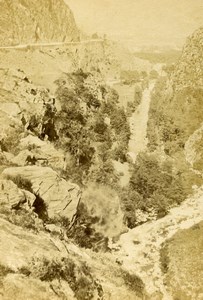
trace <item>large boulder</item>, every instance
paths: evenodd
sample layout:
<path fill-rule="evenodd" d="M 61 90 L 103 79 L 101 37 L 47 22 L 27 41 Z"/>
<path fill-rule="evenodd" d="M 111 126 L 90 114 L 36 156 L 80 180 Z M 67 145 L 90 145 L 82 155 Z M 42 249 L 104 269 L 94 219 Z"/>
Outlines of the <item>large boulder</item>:
<path fill-rule="evenodd" d="M 0 206 L 2 207 L 9 208 L 13 208 L 17 206 L 21 203 L 24 203 L 26 200 L 26 196 L 24 191 L 18 188 L 19 187 L 10 180 L 0 180 Z"/>
<path fill-rule="evenodd" d="M 18 183 L 19 187 L 26 188 L 26 184 L 28 186 L 30 191 L 36 195 L 38 199 L 43 201 L 47 209 L 48 216 L 52 218 L 52 217 L 63 216 L 69 219 L 70 222 L 73 221 L 75 216 L 80 199 L 81 194 L 81 190 L 77 185 L 60 178 L 58 174 L 50 168 L 46 167 L 32 166 L 26 166 L 24 167 L 13 167 L 5 169 L 2 174 L 6 178 L 8 178 Z"/>

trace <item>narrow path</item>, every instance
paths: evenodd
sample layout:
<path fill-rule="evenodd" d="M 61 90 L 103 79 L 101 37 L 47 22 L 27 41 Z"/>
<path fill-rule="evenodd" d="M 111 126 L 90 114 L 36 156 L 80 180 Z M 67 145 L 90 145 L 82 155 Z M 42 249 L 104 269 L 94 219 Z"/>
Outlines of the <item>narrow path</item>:
<path fill-rule="evenodd" d="M 124 267 L 141 278 L 146 285 L 147 292 L 151 295 L 157 292 L 161 292 L 164 300 L 172 300 L 172 297 L 168 293 L 163 282 L 164 277 L 161 270 L 160 259 L 160 251 L 162 243 L 173 236 L 176 232 L 182 229 L 187 229 L 203 220 L 203 187 L 193 197 L 189 198 L 178 207 L 172 209 L 168 215 L 161 219 L 144 224 L 129 231 L 121 236 L 118 243 L 121 248 L 120 252 L 117 254 L 122 261 Z"/>
<path fill-rule="evenodd" d="M 141 152 L 145 150 L 147 146 L 147 140 L 146 136 L 147 132 L 148 114 L 150 106 L 151 97 L 151 93 L 154 87 L 155 83 L 156 82 L 152 81 L 147 89 L 145 89 L 143 93 L 142 100 L 136 111 L 134 112 L 129 121 L 130 124 L 131 136 L 129 143 L 129 152 L 134 154 L 135 157 Z"/>
<path fill-rule="evenodd" d="M 0 49 L 20 49 L 30 47 L 28 46 L 33 47 L 39 48 L 41 47 L 58 46 L 78 45 L 82 44 L 95 43 L 102 42 L 105 40 L 101 39 L 93 39 L 89 40 L 85 40 L 77 42 L 61 42 L 43 43 L 36 43 L 26 44 L 22 44 L 11 46 L 0 46 Z"/>

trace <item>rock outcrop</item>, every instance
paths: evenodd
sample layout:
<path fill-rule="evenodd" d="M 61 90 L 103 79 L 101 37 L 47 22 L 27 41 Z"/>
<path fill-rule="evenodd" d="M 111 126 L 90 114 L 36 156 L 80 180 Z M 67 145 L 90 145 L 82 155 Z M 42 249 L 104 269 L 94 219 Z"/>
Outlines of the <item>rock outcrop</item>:
<path fill-rule="evenodd" d="M 72 12 L 64 2 L 63 0 L 56 1 L 52 0 L 47 0 L 43 1 L 37 0 L 36 1 L 30 0 L 14 0 L 10 1 L 4 0 L 0 2 L 0 25 L 1 29 L 0 38 L 0 45 L 5 46 L 22 44 L 45 43 L 70 42 L 79 41 L 79 32 L 74 19 Z"/>
<path fill-rule="evenodd" d="M 3 207 L 9 208 L 13 208 L 17 206 L 21 203 L 24 203 L 26 200 L 26 196 L 24 192 L 20 189 L 18 188 L 16 184 L 15 184 L 10 180 L 0 180 L 0 206 Z"/>
<path fill-rule="evenodd" d="M 71 223 L 74 219 L 80 199 L 81 191 L 77 185 L 66 181 L 58 176 L 58 174 L 50 168 L 46 167 L 30 166 L 25 167 L 18 167 L 8 168 L 3 171 L 3 176 L 10 179 L 22 186 L 25 187 L 23 183 L 24 181 L 29 187 L 30 191 L 43 201 L 47 210 L 49 217 L 63 216 L 69 219 Z"/>
<path fill-rule="evenodd" d="M 150 144 L 156 147 L 156 145 L 163 146 L 168 154 L 172 155 L 183 150 L 188 139 L 201 127 L 203 120 L 202 116 L 203 112 L 202 98 L 203 94 L 203 28 L 200 28 L 188 39 L 183 49 L 182 54 L 171 75 L 169 80 L 164 82 L 163 78 L 157 85 L 153 94 L 150 111 L 148 134 Z M 159 106 L 159 110 L 155 109 Z"/>
<path fill-rule="evenodd" d="M 64 257 L 68 259 L 70 256 L 67 249 L 61 241 L 55 240 L 45 233 L 41 232 L 37 235 L 11 223 L 1 218 L 0 219 L 0 299 L 14 299 L 19 300 L 23 297 L 26 299 L 39 299 L 43 300 L 47 299 L 68 299 L 75 300 L 74 293 L 71 289 L 68 282 L 64 280 L 59 282 L 57 278 L 51 283 L 53 276 L 44 280 L 40 281 L 40 272 L 42 271 L 41 276 L 45 270 L 39 268 L 39 272 L 28 277 L 25 272 L 23 270 L 27 269 L 28 273 L 35 268 L 35 265 L 41 263 L 45 260 L 50 263 L 59 261 L 63 261 Z M 58 293 L 52 288 L 52 284 L 54 285 Z M 82 261 L 78 264 L 82 267 Z M 74 279 L 70 277 L 70 281 Z M 47 267 L 47 272 L 50 272 Z"/>
<path fill-rule="evenodd" d="M 186 87 L 191 87 L 195 88 L 203 86 L 203 26 L 197 30 L 188 38 L 183 50 L 181 57 L 176 67 L 175 71 L 173 75 L 173 83 L 176 90 L 182 89 Z"/>
<path fill-rule="evenodd" d="M 13 164 L 15 164 L 19 166 L 25 166 L 27 162 L 27 158 L 30 154 L 31 157 L 35 157 L 36 161 L 36 164 L 41 165 L 48 165 L 53 168 L 56 169 L 62 170 L 65 166 L 65 155 L 63 151 L 55 149 L 53 145 L 49 141 L 45 141 L 40 139 L 37 137 L 32 135 L 28 135 L 27 137 L 21 139 L 18 147 L 20 151 L 16 157 L 15 157 L 11 160 Z"/>
<path fill-rule="evenodd" d="M 106 299 L 113 300 L 117 299 L 128 300 L 133 300 L 148 299 L 145 292 L 142 282 L 135 276 L 130 276 L 126 271 L 121 269 L 113 259 L 102 255 L 89 252 L 87 253 L 71 243 L 52 236 L 48 232 L 41 231 L 37 233 L 22 229 L 23 223 L 19 226 L 12 224 L 0 216 L 0 299 L 4 300 L 8 300 L 12 299 L 19 300 L 23 298 L 31 300 L 35 299 L 44 300 L 55 300 L 66 299 L 73 300 L 94 299 Z M 103 261 L 100 262 L 101 256 Z"/>

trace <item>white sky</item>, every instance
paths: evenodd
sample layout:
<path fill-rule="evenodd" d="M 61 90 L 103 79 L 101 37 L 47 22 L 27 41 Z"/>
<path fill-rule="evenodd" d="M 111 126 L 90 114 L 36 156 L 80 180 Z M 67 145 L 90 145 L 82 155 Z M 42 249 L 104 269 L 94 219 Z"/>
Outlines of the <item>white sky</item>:
<path fill-rule="evenodd" d="M 203 25 L 203 0 L 65 0 L 65 1 L 73 11 L 77 24 L 81 29 L 89 34 L 92 33 L 97 32 L 101 34 L 106 33 L 107 35 L 116 36 L 121 39 L 121 38 L 128 37 L 138 44 L 175 44 L 182 45 L 184 42 L 186 37 L 191 34 L 194 30 Z"/>

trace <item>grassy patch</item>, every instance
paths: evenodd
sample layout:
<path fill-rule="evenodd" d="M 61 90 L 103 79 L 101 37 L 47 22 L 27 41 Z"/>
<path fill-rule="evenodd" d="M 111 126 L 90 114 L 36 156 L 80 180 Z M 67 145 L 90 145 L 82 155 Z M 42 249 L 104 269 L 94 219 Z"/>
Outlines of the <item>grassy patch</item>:
<path fill-rule="evenodd" d="M 203 222 L 201 222 L 188 229 L 179 231 L 169 240 L 163 245 L 160 255 L 161 263 L 162 270 L 165 275 L 165 283 L 170 291 L 174 299 L 197 299 L 199 294 L 203 293 L 202 283 L 203 273 L 203 251 L 202 253 L 203 245 Z"/>
<path fill-rule="evenodd" d="M 9 209 L 4 207 L 0 207 L 0 214 L 2 217 L 3 218 L 13 224 L 28 230 L 37 231 L 38 231 L 40 224 L 39 226 L 39 221 L 37 225 L 36 223 L 36 220 L 40 221 L 38 220 L 40 219 L 36 219 L 32 212 L 30 212 L 24 209 L 14 210 Z M 41 225 L 41 230 L 43 227 L 41 223 Z"/>

